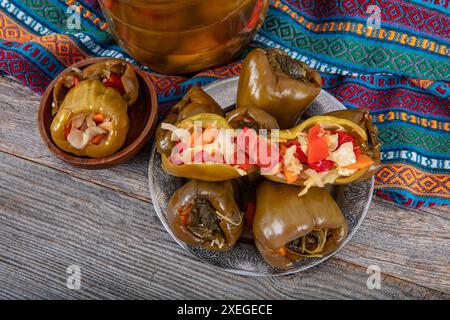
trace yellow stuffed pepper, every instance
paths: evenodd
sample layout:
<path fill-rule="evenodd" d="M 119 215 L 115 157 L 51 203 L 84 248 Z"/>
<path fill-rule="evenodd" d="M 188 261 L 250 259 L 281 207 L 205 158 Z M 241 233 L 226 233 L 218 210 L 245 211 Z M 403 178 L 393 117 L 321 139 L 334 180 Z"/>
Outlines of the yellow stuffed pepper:
<path fill-rule="evenodd" d="M 65 151 L 73 154 L 77 156 L 84 156 L 94 158 L 101 158 L 109 156 L 118 151 L 124 144 L 129 128 L 129 121 L 127 113 L 127 104 L 118 91 L 114 89 L 107 87 L 98 80 L 84 80 L 70 90 L 64 100 L 57 114 L 54 118 L 51 125 L 51 132 L 52 138 L 58 147 Z"/>

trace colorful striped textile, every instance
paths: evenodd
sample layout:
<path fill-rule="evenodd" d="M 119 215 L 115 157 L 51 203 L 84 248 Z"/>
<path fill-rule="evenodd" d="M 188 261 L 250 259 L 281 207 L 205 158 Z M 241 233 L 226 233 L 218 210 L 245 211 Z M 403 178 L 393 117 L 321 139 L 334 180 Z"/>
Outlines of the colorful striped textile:
<path fill-rule="evenodd" d="M 295 57 L 321 71 L 324 88 L 349 108 L 365 107 L 371 110 L 374 122 L 378 126 L 382 143 L 383 166 L 376 178 L 376 194 L 386 199 L 411 207 L 450 203 L 450 0 L 336 0 L 273 0 L 263 27 L 254 40 L 254 46 L 266 47 L 271 46 L 282 47 Z M 65 67 L 88 57 L 97 56 L 119 57 L 133 61 L 113 40 L 107 30 L 107 26 L 95 0 L 0 0 L 0 71 L 12 76 L 38 93 L 42 93 L 51 80 Z M 239 74 L 240 60 L 235 63 L 199 73 L 191 78 L 161 75 L 144 68 L 157 89 L 160 105 L 163 113 L 193 85 L 200 85 Z M 82 30 L 69 30 L 66 25 L 67 9 L 71 5 L 78 6 L 82 19 Z M 379 16 L 381 22 L 378 28 L 369 28 L 366 24 L 375 22 Z"/>

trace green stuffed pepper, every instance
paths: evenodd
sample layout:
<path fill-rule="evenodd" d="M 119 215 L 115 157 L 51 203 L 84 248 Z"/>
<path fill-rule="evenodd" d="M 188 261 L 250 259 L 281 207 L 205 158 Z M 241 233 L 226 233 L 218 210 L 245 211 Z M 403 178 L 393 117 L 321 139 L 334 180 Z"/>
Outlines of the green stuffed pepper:
<path fill-rule="evenodd" d="M 325 188 L 312 188 L 304 197 L 298 197 L 297 187 L 284 184 L 280 184 L 266 180 L 258 187 L 257 192 L 256 212 L 254 217 L 253 230 L 256 246 L 266 262 L 275 268 L 282 269 L 289 269 L 293 267 L 296 260 L 308 258 L 322 257 L 338 249 L 343 243 L 347 236 L 348 228 L 346 220 L 337 204 Z"/>
<path fill-rule="evenodd" d="M 168 222 L 172 231 L 178 239 L 190 245 L 203 247 L 209 250 L 227 250 L 233 247 L 241 234 L 243 226 L 243 214 L 238 207 L 235 200 L 236 193 L 232 181 L 216 182 L 208 182 L 191 180 L 177 190 L 169 201 L 166 213 Z"/>
<path fill-rule="evenodd" d="M 237 102 L 237 107 L 253 107 L 262 109 L 276 118 L 282 130 L 294 126 L 297 120 L 320 92 L 321 88 L 321 78 L 318 73 L 301 62 L 292 58 L 283 50 L 274 48 L 264 49 L 257 48 L 250 52 L 243 63 L 242 69 L 239 80 Z"/>

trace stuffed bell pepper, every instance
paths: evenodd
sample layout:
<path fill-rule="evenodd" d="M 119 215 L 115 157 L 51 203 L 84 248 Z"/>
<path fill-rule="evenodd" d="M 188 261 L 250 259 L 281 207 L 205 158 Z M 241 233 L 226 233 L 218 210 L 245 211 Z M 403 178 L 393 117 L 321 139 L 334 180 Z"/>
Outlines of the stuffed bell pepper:
<path fill-rule="evenodd" d="M 57 81 L 53 90 L 52 112 L 52 116 L 56 115 L 63 101 L 69 90 L 76 86 L 83 79 L 83 75 L 81 70 L 77 68 L 72 68 L 72 70 L 64 75 L 59 77 Z"/>
<path fill-rule="evenodd" d="M 241 234 L 244 220 L 243 214 L 238 207 L 235 200 L 236 195 L 232 181 L 216 182 L 208 182 L 191 180 L 175 192 L 168 204 L 166 214 L 171 229 L 178 239 L 190 245 L 203 247 L 210 250 L 229 250 L 235 243 Z"/>
<path fill-rule="evenodd" d="M 237 102 L 237 107 L 253 107 L 262 109 L 274 117 L 275 117 L 282 129 L 292 128 L 298 119 L 320 92 L 321 88 L 321 77 L 317 72 L 310 68 L 302 62 L 291 58 L 284 50 L 274 48 L 264 49 L 257 48 L 250 52 L 243 63 L 241 74 L 239 80 Z"/>
<path fill-rule="evenodd" d="M 102 158 L 113 154 L 121 148 L 125 141 L 128 131 L 129 125 L 129 121 L 127 113 L 127 104 L 121 97 L 118 91 L 106 86 L 98 80 L 83 80 L 68 92 L 58 112 L 51 123 L 51 132 L 52 138 L 58 147 L 65 151 L 78 156 L 85 156 L 95 158 Z"/>
<path fill-rule="evenodd" d="M 82 72 L 83 79 L 90 80 L 98 80 L 106 86 L 114 89 L 118 91 L 123 100 L 125 100 L 128 106 L 132 106 L 137 100 L 139 92 L 139 83 L 135 72 L 132 65 L 120 59 L 110 59 L 105 61 L 93 64 L 85 68 Z"/>
<path fill-rule="evenodd" d="M 175 176 L 206 181 L 221 181 L 241 177 L 257 171 L 264 175 L 274 175 L 277 171 L 280 163 L 279 156 L 278 143 L 274 138 L 248 127 L 240 129 L 235 129 L 221 116 L 209 113 L 202 113 L 190 117 L 175 125 L 162 122 L 161 129 L 171 131 L 172 146 L 168 155 L 162 153 L 162 168 L 168 173 Z"/>
<path fill-rule="evenodd" d="M 266 175 L 271 180 L 284 183 L 300 185 L 305 187 L 299 195 L 305 194 L 311 186 L 317 186 L 322 187 L 327 184 L 345 184 L 369 178 L 378 170 L 380 163 L 380 145 L 378 141 L 376 128 L 372 127 L 369 111 L 361 109 L 347 110 L 311 117 L 293 129 L 279 131 L 279 147 L 281 160 L 275 175 Z"/>
<path fill-rule="evenodd" d="M 188 117 L 201 113 L 213 113 L 221 116 L 225 116 L 223 109 L 205 92 L 199 86 L 194 86 L 184 96 L 171 110 L 162 123 L 167 123 L 176 125 Z M 155 140 L 156 148 L 159 153 L 164 153 L 167 155 L 171 147 L 173 147 L 170 137 L 171 137 L 171 133 L 169 131 L 162 129 L 160 124 L 156 130 L 155 135 Z"/>
<path fill-rule="evenodd" d="M 348 226 L 346 220 L 337 204 L 325 188 L 312 188 L 304 197 L 298 197 L 297 187 L 284 184 L 280 184 L 266 180 L 257 188 L 256 212 L 254 217 L 253 230 L 256 246 L 266 262 L 275 268 L 282 269 L 289 269 L 293 267 L 295 261 L 306 258 L 321 257 L 338 249 L 346 238 Z"/>

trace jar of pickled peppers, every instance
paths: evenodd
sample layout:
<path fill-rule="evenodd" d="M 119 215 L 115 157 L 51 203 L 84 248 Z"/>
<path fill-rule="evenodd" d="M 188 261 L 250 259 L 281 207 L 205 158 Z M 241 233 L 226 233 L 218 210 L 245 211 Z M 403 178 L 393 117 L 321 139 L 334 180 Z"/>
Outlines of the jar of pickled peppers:
<path fill-rule="evenodd" d="M 120 46 L 138 61 L 156 71 L 168 74 L 185 74 L 209 68 L 230 61 L 249 43 L 262 24 L 268 8 L 269 0 L 100 0 L 100 4 L 110 29 Z"/>

